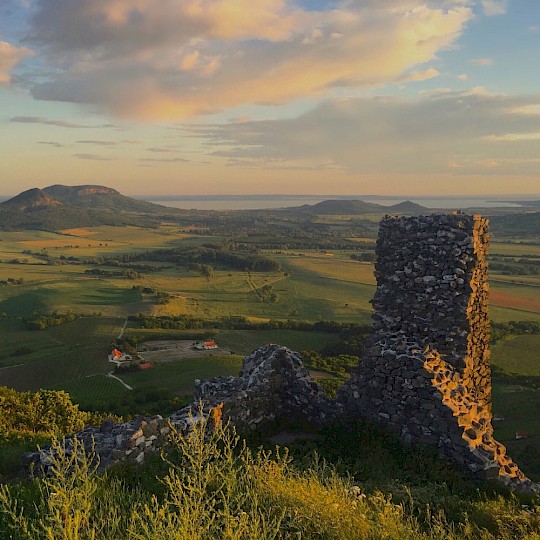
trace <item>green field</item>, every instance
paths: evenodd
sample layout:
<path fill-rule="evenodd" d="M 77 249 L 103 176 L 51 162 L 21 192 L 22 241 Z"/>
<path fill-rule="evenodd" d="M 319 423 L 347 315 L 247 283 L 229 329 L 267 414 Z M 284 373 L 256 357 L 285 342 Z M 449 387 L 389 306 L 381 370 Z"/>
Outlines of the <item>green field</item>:
<path fill-rule="evenodd" d="M 0 313 L 8 316 L 0 319 L 0 383 L 21 390 L 35 390 L 39 388 L 65 389 L 83 406 L 103 406 L 157 387 L 179 396 L 191 395 L 194 379 L 238 373 L 240 357 L 212 357 L 159 364 L 151 370 L 121 375 L 122 380 L 135 388 L 132 392 L 106 374 L 113 370 L 106 357 L 112 341 L 119 333 L 126 316 L 141 313 L 148 315 L 181 315 L 211 320 L 242 316 L 254 321 L 281 320 L 331 320 L 343 322 L 369 323 L 375 284 L 372 263 L 352 261 L 350 255 L 359 253 L 353 244 L 360 244 L 360 252 L 370 250 L 373 239 L 359 235 L 348 249 L 285 248 L 261 248 L 262 255 L 279 260 L 281 270 L 273 272 L 252 272 L 215 266 L 210 278 L 205 277 L 183 265 L 137 260 L 138 264 L 159 267 L 136 277 L 86 275 L 100 257 L 117 257 L 163 248 L 186 246 L 204 246 L 207 242 L 217 243 L 227 236 L 221 229 L 213 236 L 201 234 L 189 236 L 176 225 L 164 225 L 158 229 L 143 229 L 135 227 L 99 227 L 56 232 L 31 231 L 2 233 L 0 244 L 0 283 Z M 540 260 L 540 245 L 493 241 L 491 251 L 498 264 L 507 264 L 521 271 L 511 276 L 495 270 L 491 272 L 491 319 L 498 322 L 527 320 L 540 322 L 540 276 L 533 273 L 535 260 Z M 494 412 L 505 419 L 495 423 L 496 434 L 528 463 L 526 448 L 540 448 L 539 392 L 530 387 L 494 379 Z M 338 339 L 335 334 L 286 330 L 210 330 L 224 348 L 243 356 L 264 343 L 276 342 L 297 350 L 319 350 Z M 493 349 L 493 365 L 498 369 L 521 376 L 540 376 L 540 336 L 512 336 L 497 343 Z M 101 313 L 103 317 L 88 317 L 42 331 L 28 331 L 20 317 L 32 317 L 34 313 L 48 313 L 54 310 L 89 315 Z M 351 238 L 349 217 L 323 216 L 317 221 L 345 241 Z M 128 327 L 127 336 L 160 335 L 179 336 L 175 331 L 135 329 Z M 267 232 L 258 236 L 241 233 L 247 245 L 257 247 L 257 242 L 270 243 L 275 239 Z M 163 292 L 171 296 L 166 303 L 159 303 L 155 293 L 141 292 L 141 287 Z M 274 302 L 263 301 L 261 290 L 269 285 L 277 296 Z M 528 431 L 529 439 L 514 441 L 515 431 Z M 119 269 L 114 266 L 102 266 L 108 273 Z M 193 335 L 200 335 L 205 330 L 193 330 Z"/>
<path fill-rule="evenodd" d="M 244 357 L 235 355 L 209 356 L 192 359 L 185 359 L 169 363 L 156 364 L 154 368 L 147 370 L 124 374 L 120 378 L 133 387 L 135 392 L 139 389 L 150 387 L 165 389 L 176 394 L 184 396 L 192 396 L 194 388 L 194 379 L 205 379 L 218 376 L 238 375 Z"/>
<path fill-rule="evenodd" d="M 84 379 L 100 373 L 106 373 L 112 369 L 107 357 L 111 343 L 118 334 L 123 324 L 123 319 L 104 318 L 81 318 L 75 321 L 41 331 L 28 332 L 21 321 L 0 320 L 0 328 L 6 348 L 6 352 L 1 361 L 4 367 L 0 372 L 0 385 L 5 385 L 20 390 L 36 390 L 40 388 L 63 388 L 65 384 Z M 23 345 L 31 349 L 31 353 L 18 356 L 10 355 Z"/>
<path fill-rule="evenodd" d="M 494 366 L 508 373 L 520 375 L 530 375 L 540 377 L 540 335 L 520 335 L 518 336 L 510 336 L 498 342 L 493 347 L 491 361 Z"/>

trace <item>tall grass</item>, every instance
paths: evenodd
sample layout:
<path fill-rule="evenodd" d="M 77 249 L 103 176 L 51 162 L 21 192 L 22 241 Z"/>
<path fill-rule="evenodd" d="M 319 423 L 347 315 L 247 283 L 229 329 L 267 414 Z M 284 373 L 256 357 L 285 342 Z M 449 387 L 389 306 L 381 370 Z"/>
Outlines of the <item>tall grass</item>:
<path fill-rule="evenodd" d="M 399 501 L 380 491 L 366 491 L 355 483 L 351 476 L 340 474 L 315 454 L 306 468 L 298 468 L 287 450 L 253 451 L 231 428 L 201 424 L 189 437 L 173 434 L 170 448 L 159 465 L 149 464 L 145 469 L 119 468 L 100 475 L 96 470 L 94 456 L 85 454 L 80 444 L 76 445 L 72 454 L 64 452 L 61 444 L 55 443 L 56 455 L 52 458 L 56 476 L 34 480 L 31 484 L 0 485 L 0 538 L 47 540 L 126 539 L 146 540 L 281 539 L 437 539 L 451 540 L 540 539 L 539 515 L 534 506 L 522 508 L 518 500 L 510 497 L 477 498 L 459 518 L 450 518 L 436 505 L 429 502 L 418 503 L 409 492 Z"/>

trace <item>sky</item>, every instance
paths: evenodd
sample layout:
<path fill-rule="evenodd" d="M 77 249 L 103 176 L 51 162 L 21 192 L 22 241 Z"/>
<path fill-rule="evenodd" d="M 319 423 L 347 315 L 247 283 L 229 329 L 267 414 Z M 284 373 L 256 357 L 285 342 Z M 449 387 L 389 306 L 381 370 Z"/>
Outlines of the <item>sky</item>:
<path fill-rule="evenodd" d="M 30 188 L 58 184 L 101 184 L 131 195 L 293 194 L 380 195 L 473 195 L 540 194 L 540 1 L 534 0 L 0 0 L 0 195 L 13 195 Z"/>

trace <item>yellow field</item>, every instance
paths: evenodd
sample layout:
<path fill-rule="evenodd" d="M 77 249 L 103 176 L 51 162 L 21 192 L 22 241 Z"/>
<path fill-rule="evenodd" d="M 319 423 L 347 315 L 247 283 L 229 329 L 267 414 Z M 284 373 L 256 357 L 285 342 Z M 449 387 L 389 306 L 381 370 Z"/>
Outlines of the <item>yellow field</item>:
<path fill-rule="evenodd" d="M 313 272 L 321 276 L 337 279 L 346 282 L 351 282 L 372 285 L 376 284 L 375 278 L 373 274 L 374 270 L 373 264 L 360 262 L 347 259 L 339 258 L 339 256 L 332 257 L 316 254 L 311 254 L 305 256 L 288 258 L 287 262 L 290 266 Z"/>
<path fill-rule="evenodd" d="M 540 257 L 540 245 L 530 245 L 518 243 L 500 243 L 492 241 L 490 246 L 489 253 L 495 255 L 512 255 L 518 257 L 522 255 L 536 255 Z"/>

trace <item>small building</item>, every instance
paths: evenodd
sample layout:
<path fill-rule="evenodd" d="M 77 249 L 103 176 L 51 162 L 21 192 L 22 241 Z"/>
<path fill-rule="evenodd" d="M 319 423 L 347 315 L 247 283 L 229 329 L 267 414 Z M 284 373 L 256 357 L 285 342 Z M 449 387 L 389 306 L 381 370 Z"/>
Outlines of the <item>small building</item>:
<path fill-rule="evenodd" d="M 219 347 L 217 343 L 213 339 L 209 339 L 202 342 L 199 342 L 195 343 L 194 348 L 198 350 L 207 350 L 218 349 Z"/>
<path fill-rule="evenodd" d="M 523 431 L 517 431 L 515 437 L 516 440 L 528 438 L 528 433 Z"/>
<path fill-rule="evenodd" d="M 140 364 L 139 363 L 139 367 L 141 370 L 150 369 L 154 367 L 154 365 L 152 362 L 148 361 L 147 361 Z"/>
<path fill-rule="evenodd" d="M 121 366 L 130 364 L 132 360 L 132 356 L 115 347 L 112 351 L 108 356 L 109 362 L 113 363 L 117 366 Z"/>

